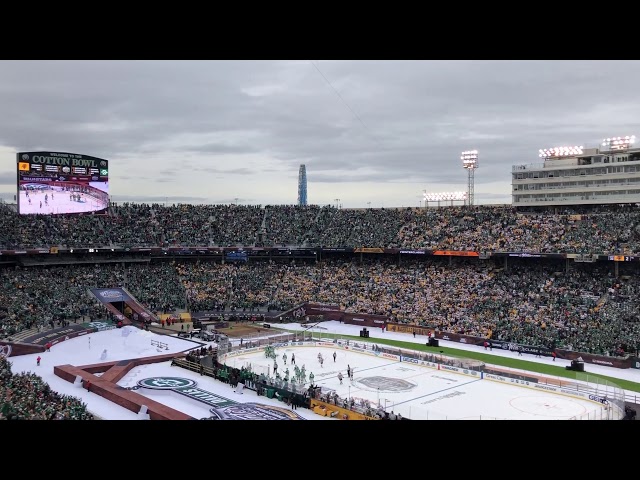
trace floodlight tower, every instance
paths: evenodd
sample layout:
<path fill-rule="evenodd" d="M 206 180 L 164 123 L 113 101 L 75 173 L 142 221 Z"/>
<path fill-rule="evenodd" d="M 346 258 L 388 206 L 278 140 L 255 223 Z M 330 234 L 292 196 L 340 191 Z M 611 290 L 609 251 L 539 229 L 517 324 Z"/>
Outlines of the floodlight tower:
<path fill-rule="evenodd" d="M 612 151 L 624 151 L 628 149 L 635 143 L 636 139 L 635 135 L 630 136 L 626 136 L 622 137 L 620 136 L 603 139 L 602 146 L 607 148 Z"/>
<path fill-rule="evenodd" d="M 307 206 L 307 183 L 306 166 L 302 163 L 299 168 L 298 191 L 298 206 Z"/>
<path fill-rule="evenodd" d="M 560 147 L 555 147 L 544 149 L 539 149 L 539 157 L 542 158 L 547 159 L 565 157 L 569 157 L 583 154 L 583 146 L 562 146 Z"/>
<path fill-rule="evenodd" d="M 463 151 L 461 157 L 463 163 L 463 167 L 468 170 L 468 205 L 471 206 L 474 204 L 474 174 L 475 170 L 478 166 L 478 150 L 470 150 L 468 151 Z"/>
<path fill-rule="evenodd" d="M 425 190 L 424 193 L 424 197 L 425 207 L 427 207 L 429 202 L 438 202 L 438 207 L 440 207 L 440 201 L 451 201 L 451 207 L 454 201 L 460 201 L 465 202 L 467 198 L 467 192 L 451 192 L 429 193 Z"/>

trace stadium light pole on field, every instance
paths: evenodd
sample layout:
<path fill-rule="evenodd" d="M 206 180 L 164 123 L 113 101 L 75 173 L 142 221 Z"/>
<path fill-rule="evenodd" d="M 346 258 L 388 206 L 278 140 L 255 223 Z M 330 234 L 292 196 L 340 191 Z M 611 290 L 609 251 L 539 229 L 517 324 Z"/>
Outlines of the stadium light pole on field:
<path fill-rule="evenodd" d="M 473 207 L 474 201 L 474 174 L 475 170 L 478 166 L 478 150 L 469 150 L 467 151 L 463 151 L 461 155 L 461 159 L 463 163 L 463 167 L 468 170 L 468 205 Z"/>

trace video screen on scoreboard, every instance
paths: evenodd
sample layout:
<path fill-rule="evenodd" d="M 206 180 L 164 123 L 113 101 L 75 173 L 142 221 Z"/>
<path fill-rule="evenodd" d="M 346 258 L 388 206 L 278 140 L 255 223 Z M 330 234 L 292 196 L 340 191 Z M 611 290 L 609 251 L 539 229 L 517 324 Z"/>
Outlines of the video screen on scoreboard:
<path fill-rule="evenodd" d="M 107 160 L 85 155 L 62 152 L 21 152 L 17 154 L 18 214 L 77 214 L 106 213 L 109 205 L 108 180 L 109 169 Z"/>

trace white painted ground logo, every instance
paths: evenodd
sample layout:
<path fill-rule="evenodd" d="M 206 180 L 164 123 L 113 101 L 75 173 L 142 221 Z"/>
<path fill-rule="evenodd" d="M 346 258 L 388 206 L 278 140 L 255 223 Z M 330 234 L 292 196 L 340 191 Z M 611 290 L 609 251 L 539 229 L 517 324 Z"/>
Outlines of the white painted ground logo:
<path fill-rule="evenodd" d="M 211 416 L 206 419 L 215 420 L 305 420 L 300 415 L 285 408 L 257 403 L 240 403 L 213 393 L 197 388 L 197 384 L 194 380 L 178 377 L 152 377 L 138 381 L 134 389 L 145 388 L 155 390 L 170 390 L 210 406 Z"/>
<path fill-rule="evenodd" d="M 256 403 L 239 403 L 234 405 L 222 408 L 210 408 L 212 415 L 209 419 L 214 420 L 304 420 L 298 414 L 286 408 Z"/>
<path fill-rule="evenodd" d="M 196 382 L 188 379 L 176 377 L 154 377 L 152 378 L 147 378 L 139 381 L 138 385 L 145 388 L 161 390 L 170 390 L 195 386 Z"/>
<path fill-rule="evenodd" d="M 2 357 L 6 358 L 10 357 L 12 352 L 12 348 L 11 345 L 0 345 L 0 358 Z"/>

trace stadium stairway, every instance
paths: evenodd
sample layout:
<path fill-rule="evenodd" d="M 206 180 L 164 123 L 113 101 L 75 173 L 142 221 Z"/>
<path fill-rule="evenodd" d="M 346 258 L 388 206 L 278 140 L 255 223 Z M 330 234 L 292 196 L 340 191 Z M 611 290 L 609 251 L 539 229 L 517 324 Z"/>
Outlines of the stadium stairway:
<path fill-rule="evenodd" d="M 25 339 L 38 334 L 39 332 L 38 326 L 30 329 L 21 331 L 21 332 L 14 334 L 10 336 L 11 341 L 17 342 L 21 342 Z"/>
<path fill-rule="evenodd" d="M 608 293 L 604 293 L 598 300 L 597 303 L 597 307 L 601 308 L 608 300 L 609 299 L 609 295 Z"/>

